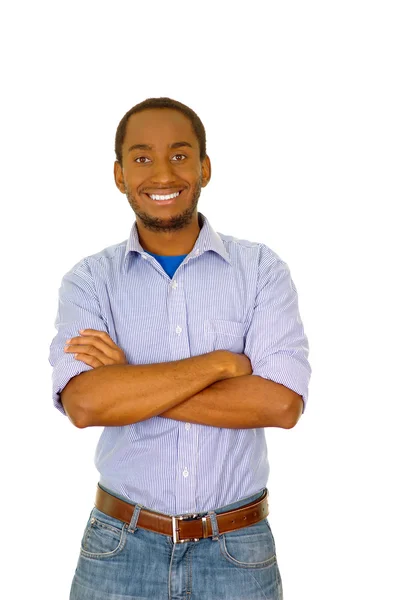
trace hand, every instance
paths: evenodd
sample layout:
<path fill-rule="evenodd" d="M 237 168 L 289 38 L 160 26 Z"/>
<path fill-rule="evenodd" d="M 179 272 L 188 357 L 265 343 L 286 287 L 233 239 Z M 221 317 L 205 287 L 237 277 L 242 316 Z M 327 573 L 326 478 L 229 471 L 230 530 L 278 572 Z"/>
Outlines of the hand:
<path fill-rule="evenodd" d="M 64 352 L 75 353 L 75 358 L 94 368 L 107 365 L 119 364 L 124 365 L 128 364 L 123 351 L 117 346 L 106 332 L 92 329 L 80 330 L 81 336 L 74 337 L 68 340 Z"/>
<path fill-rule="evenodd" d="M 253 371 L 252 372 L 252 367 L 250 359 L 244 354 L 234 354 L 235 362 L 235 377 L 247 375 L 251 375 Z"/>
<path fill-rule="evenodd" d="M 252 374 L 252 366 L 249 358 L 244 354 L 235 353 L 227 350 L 215 350 L 212 354 L 216 355 L 217 364 L 221 366 L 223 377 L 221 378 L 225 379 Z"/>

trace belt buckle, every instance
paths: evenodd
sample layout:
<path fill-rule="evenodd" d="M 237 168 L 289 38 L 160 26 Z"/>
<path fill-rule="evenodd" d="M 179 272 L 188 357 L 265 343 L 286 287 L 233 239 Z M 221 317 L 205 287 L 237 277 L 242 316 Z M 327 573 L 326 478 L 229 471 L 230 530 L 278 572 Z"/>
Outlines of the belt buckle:
<path fill-rule="evenodd" d="M 173 542 L 176 544 L 190 542 L 197 542 L 202 538 L 193 538 L 179 539 L 179 528 L 177 525 L 179 521 L 191 519 L 197 519 L 199 514 L 187 514 L 189 515 L 172 516 L 172 524 Z"/>

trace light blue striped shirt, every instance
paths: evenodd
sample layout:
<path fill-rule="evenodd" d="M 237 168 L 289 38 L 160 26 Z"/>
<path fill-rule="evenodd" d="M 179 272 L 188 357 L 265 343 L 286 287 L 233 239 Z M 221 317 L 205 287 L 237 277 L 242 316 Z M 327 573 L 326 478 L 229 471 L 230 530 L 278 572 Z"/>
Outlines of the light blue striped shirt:
<path fill-rule="evenodd" d="M 193 249 L 187 256 L 167 257 L 154 255 L 141 248 L 135 220 L 129 238 L 81 260 L 63 277 L 59 291 L 59 306 L 55 324 L 57 332 L 51 344 L 49 360 L 53 368 L 53 404 L 65 415 L 59 395 L 72 377 L 92 368 L 63 350 L 67 339 L 79 335 L 79 329 L 90 328 L 106 331 L 117 345 L 122 348 L 129 364 L 151 364 L 184 359 L 222 349 L 245 354 L 250 358 L 253 374 L 280 383 L 301 395 L 306 406 L 311 369 L 308 361 L 309 347 L 299 312 L 297 291 L 286 263 L 265 244 L 248 241 L 215 232 L 204 214 L 198 213 L 202 227 Z M 121 496 L 154 510 L 172 515 L 211 510 L 254 494 L 266 487 L 269 473 L 265 429 L 229 429 L 186 423 L 161 417 L 155 417 L 127 426 L 104 427 L 95 451 L 95 465 L 100 474 L 99 483 Z"/>

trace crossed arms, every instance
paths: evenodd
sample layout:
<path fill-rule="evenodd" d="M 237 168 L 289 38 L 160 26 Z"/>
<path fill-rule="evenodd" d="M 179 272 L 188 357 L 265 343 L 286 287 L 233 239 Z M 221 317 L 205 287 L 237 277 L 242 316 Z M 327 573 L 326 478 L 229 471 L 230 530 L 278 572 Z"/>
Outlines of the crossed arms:
<path fill-rule="evenodd" d="M 244 355 L 221 350 L 183 360 L 147 365 L 128 365 L 122 350 L 117 346 L 106 332 L 89 329 L 80 332 L 81 336 L 69 339 L 64 351 L 75 354 L 75 360 L 80 360 L 93 368 L 72 378 L 61 393 L 61 400 L 66 413 L 74 425 L 80 428 L 91 426 L 121 426 L 145 420 L 155 416 L 218 427 L 235 428 L 279 427 L 289 429 L 296 424 L 302 414 L 302 397 L 285 386 L 252 374 L 250 359 Z"/>

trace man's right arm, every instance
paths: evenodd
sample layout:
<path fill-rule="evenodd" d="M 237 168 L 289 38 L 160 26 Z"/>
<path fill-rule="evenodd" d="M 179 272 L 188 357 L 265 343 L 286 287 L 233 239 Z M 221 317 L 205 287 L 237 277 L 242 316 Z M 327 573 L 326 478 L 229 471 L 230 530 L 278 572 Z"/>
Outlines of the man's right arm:
<path fill-rule="evenodd" d="M 145 420 L 158 415 L 188 399 L 214 383 L 237 375 L 235 354 L 221 350 L 194 357 L 170 362 L 144 365 L 111 365 L 99 367 L 82 373 L 72 378 L 61 392 L 61 399 L 65 411 L 74 425 L 80 428 L 91 426 L 122 426 Z"/>

